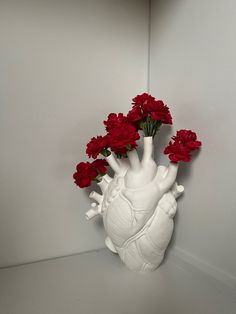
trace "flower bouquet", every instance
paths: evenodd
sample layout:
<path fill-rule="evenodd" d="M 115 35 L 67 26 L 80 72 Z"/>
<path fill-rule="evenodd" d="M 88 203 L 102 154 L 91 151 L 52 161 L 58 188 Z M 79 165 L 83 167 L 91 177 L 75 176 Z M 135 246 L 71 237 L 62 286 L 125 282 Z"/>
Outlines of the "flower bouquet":
<path fill-rule="evenodd" d="M 179 161 L 187 162 L 191 160 L 192 152 L 200 148 L 201 144 L 194 132 L 190 130 L 179 130 L 163 151 L 170 159 L 169 167 L 157 166 L 153 158 L 153 139 L 163 124 L 172 124 L 172 117 L 169 109 L 163 102 L 146 93 L 141 94 L 132 99 L 132 108 L 127 115 L 110 113 L 104 122 L 106 134 L 102 136 L 93 137 L 87 145 L 86 154 L 93 158 L 94 162 L 83 162 L 79 163 L 73 176 L 75 184 L 81 188 L 88 187 L 94 180 L 101 189 L 102 194 L 92 191 L 89 196 L 96 201 L 91 204 L 91 208 L 86 214 L 86 218 L 90 219 L 97 215 L 102 215 L 107 236 L 104 243 L 112 252 L 117 253 L 128 268 L 141 272 L 150 271 L 156 269 L 162 261 L 173 232 L 173 220 L 177 207 L 176 199 L 184 192 L 184 186 L 176 184 L 176 179 Z M 143 132 L 143 154 L 140 160 L 137 151 L 137 142 L 140 137 L 140 132 Z M 113 170 L 114 174 L 113 178 L 106 173 L 108 165 Z M 98 159 L 99 155 L 103 157 Z"/>

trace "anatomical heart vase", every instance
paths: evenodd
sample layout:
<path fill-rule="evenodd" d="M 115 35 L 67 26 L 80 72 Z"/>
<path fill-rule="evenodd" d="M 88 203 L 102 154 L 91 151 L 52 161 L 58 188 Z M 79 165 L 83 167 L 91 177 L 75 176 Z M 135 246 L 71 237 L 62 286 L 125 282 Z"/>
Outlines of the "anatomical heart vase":
<path fill-rule="evenodd" d="M 132 270 L 143 272 L 151 271 L 157 268 L 163 260 L 166 249 L 172 236 L 174 224 L 173 220 L 177 207 L 177 198 L 184 192 L 184 187 L 176 182 L 179 162 L 190 162 L 193 151 L 200 148 L 201 142 L 197 140 L 196 133 L 190 130 L 179 130 L 172 138 L 164 150 L 170 161 L 168 166 L 157 165 L 153 158 L 153 139 L 162 125 L 167 124 L 172 124 L 172 118 L 169 108 L 161 101 L 146 93 L 132 99 L 132 108 L 127 115 L 110 113 L 104 123 L 106 130 L 106 135 L 93 137 L 87 145 L 86 153 L 93 158 L 94 162 L 80 162 L 77 166 L 73 177 L 77 186 L 84 188 L 90 185 L 93 181 L 97 183 L 102 193 L 91 192 L 89 197 L 96 201 L 91 204 L 91 208 L 86 214 L 86 218 L 90 219 L 97 215 L 102 215 L 105 230 L 107 234 L 105 241 L 107 247 L 113 252 L 118 254 L 126 266 Z M 143 152 L 141 157 L 137 154 L 136 147 L 141 134 L 143 134 Z M 108 166 L 113 173 L 112 177 L 107 174 Z M 98 159 L 99 155 L 103 157 Z"/>

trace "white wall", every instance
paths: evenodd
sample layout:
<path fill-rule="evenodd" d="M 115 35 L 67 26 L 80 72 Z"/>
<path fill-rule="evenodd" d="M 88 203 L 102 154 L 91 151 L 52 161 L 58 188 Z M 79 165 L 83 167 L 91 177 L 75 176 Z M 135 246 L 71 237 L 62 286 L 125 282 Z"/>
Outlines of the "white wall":
<path fill-rule="evenodd" d="M 146 89 L 148 26 L 148 4 L 146 0 L 75 0 L 35 0 L 31 1 L 17 0 L 0 0 L 0 36 L 1 40 L 0 73 L 0 141 L 1 145 L 0 166 L 0 266 L 15 264 L 85 251 L 104 247 L 104 238 L 103 229 L 99 220 L 87 223 L 84 217 L 85 211 L 89 209 L 88 192 L 77 189 L 73 183 L 72 176 L 77 162 L 87 159 L 84 152 L 87 141 L 93 136 L 103 132 L 102 122 L 109 112 L 127 111 L 132 96 Z"/>
<path fill-rule="evenodd" d="M 196 130 L 203 143 L 202 151 L 191 164 L 182 165 L 179 175 L 179 182 L 185 185 L 185 195 L 179 202 L 179 213 L 177 219 L 175 239 L 173 244 L 176 249 L 205 267 L 217 272 L 226 277 L 231 278 L 236 275 L 236 230 L 235 226 L 236 216 L 236 198 L 235 187 L 236 171 L 235 167 L 236 153 L 236 134 L 235 130 L 236 98 L 236 2 L 232 0 L 191 0 L 163 1 L 153 0 L 152 4 L 150 86 L 151 93 L 165 100 L 170 107 L 174 118 L 175 129 L 184 128 Z M 171 132 L 167 129 L 162 131 L 163 136 L 167 134 L 164 140 L 159 141 L 161 146 L 159 152 L 166 144 Z"/>

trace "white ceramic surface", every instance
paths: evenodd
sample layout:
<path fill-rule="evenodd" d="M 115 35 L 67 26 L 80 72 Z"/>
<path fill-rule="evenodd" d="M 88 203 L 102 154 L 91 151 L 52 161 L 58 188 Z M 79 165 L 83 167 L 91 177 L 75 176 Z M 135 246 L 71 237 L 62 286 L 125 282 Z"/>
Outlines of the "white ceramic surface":
<path fill-rule="evenodd" d="M 133 270 L 142 272 L 153 270 L 159 266 L 163 259 L 165 251 L 171 238 L 173 230 L 173 218 L 176 212 L 177 205 L 176 199 L 184 190 L 183 186 L 179 186 L 175 182 L 178 169 L 178 164 L 170 163 L 168 168 L 163 166 L 157 166 L 153 158 L 153 146 L 152 137 L 144 137 L 144 154 L 140 162 L 136 149 L 128 153 L 128 160 L 117 160 L 113 154 L 106 158 L 109 164 L 115 173 L 114 178 L 105 175 L 99 185 L 103 195 L 93 191 L 90 195 L 98 204 L 97 207 L 93 202 L 92 207 L 86 214 L 87 220 L 98 214 L 102 214 L 105 229 L 108 236 L 105 241 L 108 248 L 113 252 L 118 253 L 120 257 L 127 267 Z"/>

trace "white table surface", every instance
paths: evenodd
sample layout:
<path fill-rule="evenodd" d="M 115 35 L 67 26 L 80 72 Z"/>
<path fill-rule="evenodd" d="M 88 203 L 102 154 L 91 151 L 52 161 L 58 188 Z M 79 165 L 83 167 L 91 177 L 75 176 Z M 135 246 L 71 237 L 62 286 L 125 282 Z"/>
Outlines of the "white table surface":
<path fill-rule="evenodd" d="M 119 314 L 236 314 L 236 294 L 224 286 L 197 270 L 193 272 L 182 268 L 169 260 L 159 267 L 155 272 L 143 275 L 137 274 L 126 269 L 121 263 L 117 256 L 105 249 L 87 253 L 8 268 L 0 270 L 0 314 Z"/>

